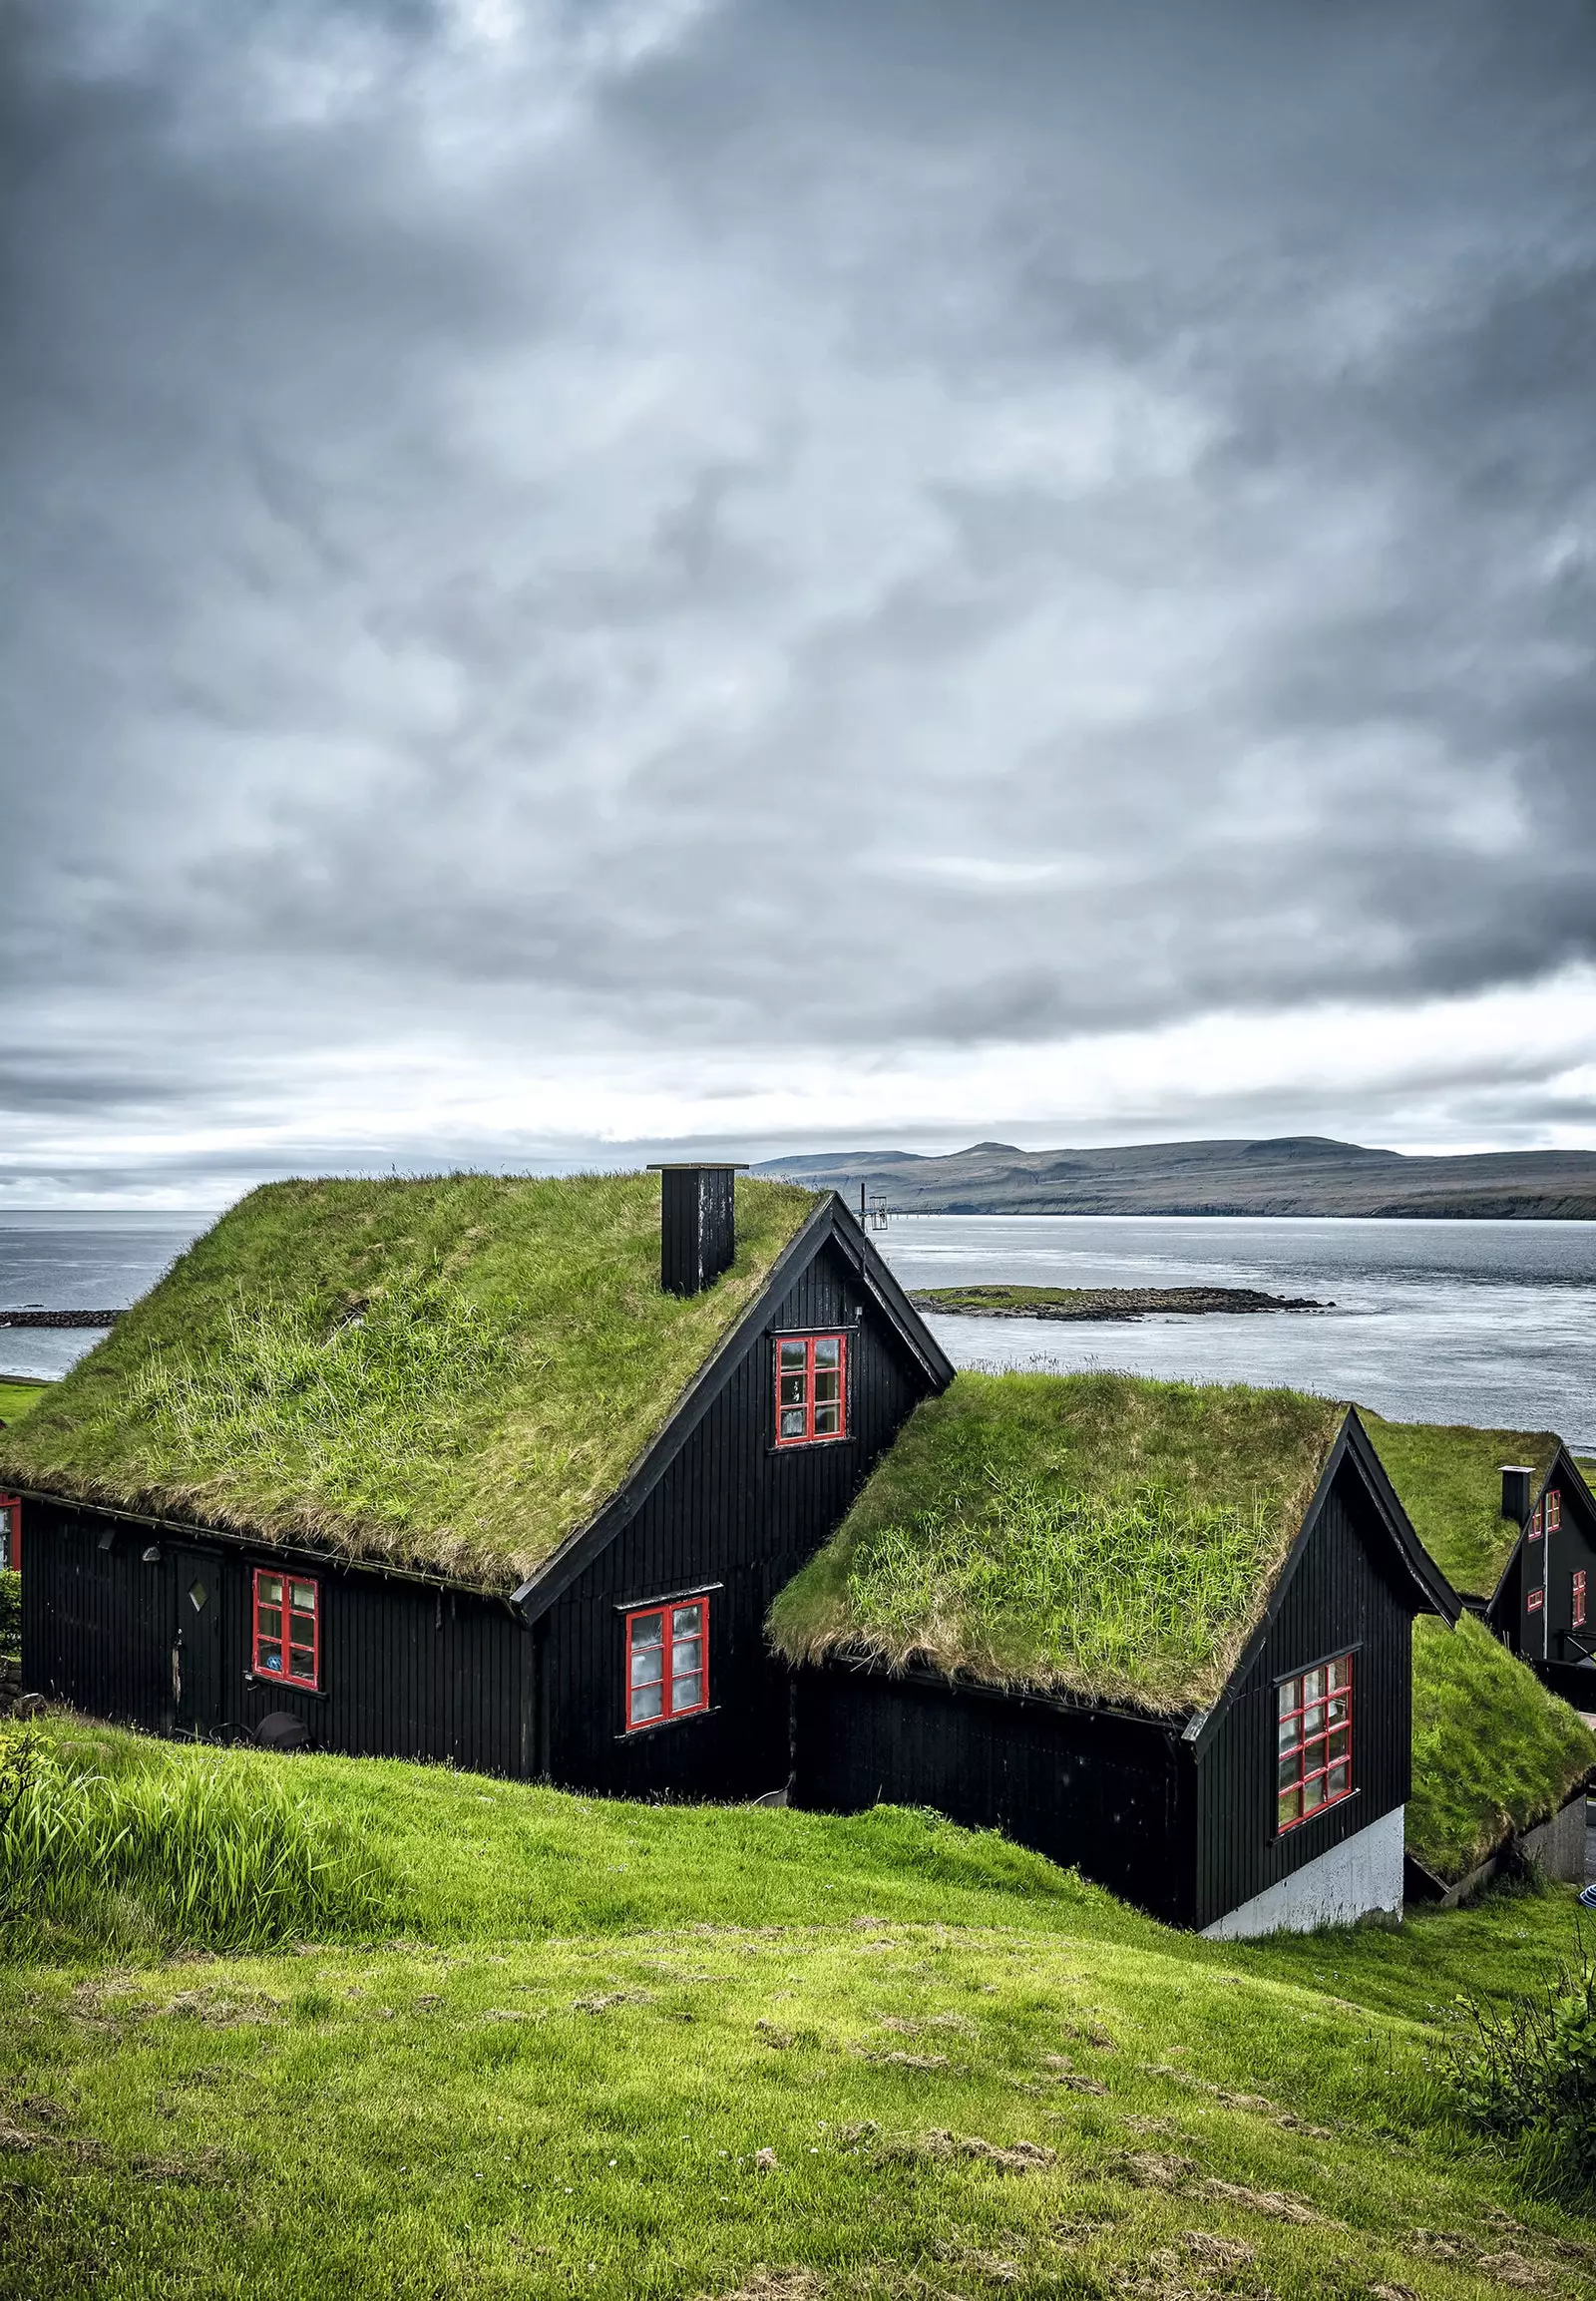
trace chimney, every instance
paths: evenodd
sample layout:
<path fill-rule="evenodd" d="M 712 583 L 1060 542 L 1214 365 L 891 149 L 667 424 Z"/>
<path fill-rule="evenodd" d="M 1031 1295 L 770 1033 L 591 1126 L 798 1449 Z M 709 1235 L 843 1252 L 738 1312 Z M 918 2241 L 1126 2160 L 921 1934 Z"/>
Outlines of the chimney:
<path fill-rule="evenodd" d="M 1501 1469 L 1501 1516 L 1521 1526 L 1529 1519 L 1535 1473 L 1533 1466 L 1503 1465 Z"/>
<path fill-rule="evenodd" d="M 663 1291 L 681 1297 L 695 1296 L 729 1268 L 735 1257 L 734 1176 L 744 1163 L 698 1163 L 651 1165 L 661 1176 L 661 1238 L 660 1283 Z"/>

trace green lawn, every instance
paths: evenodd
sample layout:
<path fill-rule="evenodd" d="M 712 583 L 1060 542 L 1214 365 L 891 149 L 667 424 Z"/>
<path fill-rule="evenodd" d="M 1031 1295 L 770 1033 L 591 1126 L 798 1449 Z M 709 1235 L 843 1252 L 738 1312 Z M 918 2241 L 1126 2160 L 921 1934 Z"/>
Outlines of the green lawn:
<path fill-rule="evenodd" d="M 1405 1926 L 1249 1946 L 1208 1944 L 1163 1929 L 1002 1842 L 890 1809 L 849 1821 L 759 1809 L 644 1809 L 395 1763 L 279 1759 L 280 1778 L 330 1824 L 370 1832 L 386 1899 L 379 1940 L 304 1943 L 269 1957 L 0 1963 L 0 2295 L 77 2296 L 762 2296 L 764 2301 L 1060 2294 L 1179 2301 L 1215 2294 L 1459 2301 L 1519 2286 L 1572 2301 L 1596 2273 L 1591 2226 L 1517 2192 L 1508 2167 L 1450 2123 L 1437 2074 L 1438 2019 L 1460 1986 L 1504 1990 L 1548 1974 L 1573 1937 L 1570 1894 L 1511 1897 Z M 51 1735 L 75 1763 L 123 1772 L 215 1765 L 215 1757 L 52 1720 Z"/>
<path fill-rule="evenodd" d="M 0 1424 L 15 1424 L 44 1396 L 50 1385 L 16 1381 L 0 1380 Z"/>

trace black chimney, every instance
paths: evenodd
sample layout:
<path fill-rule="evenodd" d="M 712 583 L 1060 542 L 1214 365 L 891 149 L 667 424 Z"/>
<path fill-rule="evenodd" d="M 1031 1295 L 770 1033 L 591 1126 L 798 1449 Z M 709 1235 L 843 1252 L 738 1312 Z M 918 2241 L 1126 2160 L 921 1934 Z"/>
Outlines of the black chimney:
<path fill-rule="evenodd" d="M 734 1177 L 740 1165 L 731 1163 L 681 1163 L 650 1167 L 661 1174 L 661 1243 L 660 1282 L 663 1291 L 685 1298 L 697 1294 L 730 1267 L 735 1255 Z"/>
<path fill-rule="evenodd" d="M 1533 1467 L 1504 1465 L 1501 1469 L 1501 1516 L 1512 1521 L 1521 1527 L 1530 1516 L 1532 1490 L 1535 1473 Z"/>

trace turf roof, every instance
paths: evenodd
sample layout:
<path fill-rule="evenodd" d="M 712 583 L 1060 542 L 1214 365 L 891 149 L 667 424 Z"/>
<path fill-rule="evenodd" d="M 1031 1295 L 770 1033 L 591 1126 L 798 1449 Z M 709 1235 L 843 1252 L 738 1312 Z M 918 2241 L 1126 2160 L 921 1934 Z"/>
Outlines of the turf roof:
<path fill-rule="evenodd" d="M 1484 1600 L 1491 1598 L 1521 1533 L 1518 1525 L 1500 1515 L 1502 1465 L 1517 1464 L 1533 1468 L 1537 1495 L 1559 1445 L 1557 1434 L 1388 1421 L 1367 1411 L 1361 1417 L 1419 1539 L 1459 1594 Z"/>
<path fill-rule="evenodd" d="M 736 1264 L 712 1288 L 686 1301 L 662 1294 L 658 1282 L 660 1185 L 657 1176 L 626 1174 L 554 1179 L 457 1176 L 428 1180 L 285 1182 L 258 1189 L 220 1220 L 17 1427 L 0 1432 L 0 1479 L 340 1550 L 506 1589 L 533 1573 L 614 1490 L 660 1430 L 687 1384 L 759 1292 L 779 1256 L 820 1201 L 794 1185 L 738 1177 Z"/>
<path fill-rule="evenodd" d="M 769 1619 L 775 1645 L 795 1663 L 837 1652 L 868 1655 L 900 1669 L 915 1659 L 1000 1686 L 1049 1688 L 1172 1714 L 1211 1704 L 1230 1677 L 1300 1527 L 1347 1411 L 1343 1404 L 1286 1390 L 1194 1385 L 1107 1374 L 960 1374 L 946 1394 L 921 1404 L 829 1543 L 778 1596 Z"/>

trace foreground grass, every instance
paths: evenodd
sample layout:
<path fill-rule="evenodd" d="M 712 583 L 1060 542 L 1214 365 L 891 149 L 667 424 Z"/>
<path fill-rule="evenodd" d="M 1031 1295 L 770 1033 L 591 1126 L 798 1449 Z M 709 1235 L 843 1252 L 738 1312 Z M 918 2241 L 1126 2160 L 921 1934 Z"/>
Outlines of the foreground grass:
<path fill-rule="evenodd" d="M 418 1768 L 328 1759 L 279 1761 L 283 1780 L 327 1823 L 382 1822 L 394 1933 L 248 1958 L 19 1961 L 0 1967 L 0 2295 L 65 2296 L 756 2296 L 1133 2295 L 1152 2301 L 1202 2294 L 1488 2296 L 1516 2284 L 1572 2301 L 1596 2272 L 1590 2228 L 1514 2192 L 1508 2167 L 1450 2124 L 1436 2072 L 1439 2016 L 1463 1983 L 1503 1991 L 1548 1973 L 1572 1936 L 1568 1894 L 1515 1897 L 1404 1927 L 1251 1946 L 1208 1944 L 1156 1927 L 1032 1857 L 917 1816 L 884 1812 L 847 1823 L 759 1809 L 641 1809 Z M 124 1779 L 211 1761 L 66 1722 L 51 1726 L 68 1762 L 106 1762 Z"/>

